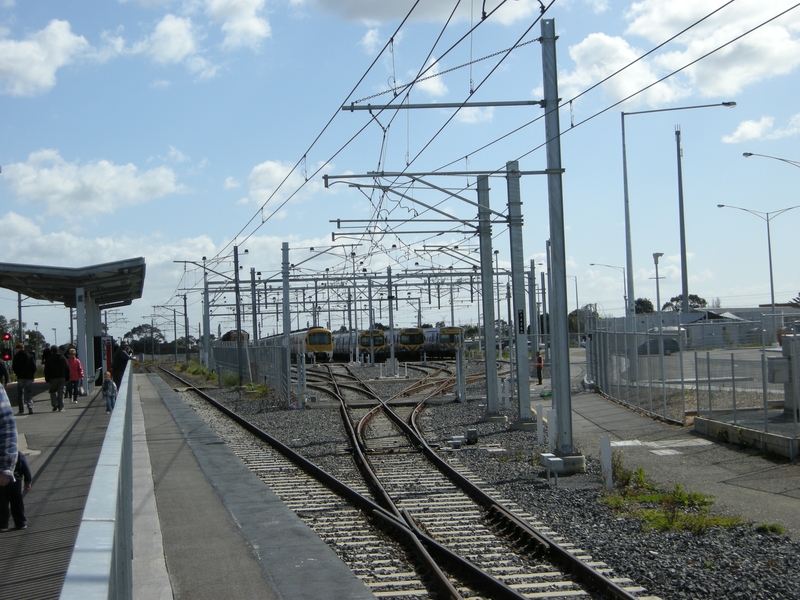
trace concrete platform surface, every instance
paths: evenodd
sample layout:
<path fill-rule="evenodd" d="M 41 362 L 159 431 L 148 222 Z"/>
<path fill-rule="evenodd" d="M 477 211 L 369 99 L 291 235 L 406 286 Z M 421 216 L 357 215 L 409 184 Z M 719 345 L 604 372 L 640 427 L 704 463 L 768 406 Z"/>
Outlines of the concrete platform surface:
<path fill-rule="evenodd" d="M 133 566 L 134 598 L 161 599 L 182 598 L 196 600 L 228 598 L 293 599 L 373 599 L 374 595 L 317 535 L 274 495 L 158 376 L 136 374 L 133 387 Z M 16 416 L 21 448 L 26 455 L 33 473 L 33 487 L 25 496 L 28 529 L 0 533 L 0 597 L 20 600 L 59 598 L 109 419 L 102 396 L 98 392 L 65 405 L 65 412 L 52 412 L 45 382 L 35 383 L 34 415 Z M 10 390 L 14 405 L 16 390 Z"/>
<path fill-rule="evenodd" d="M 800 540 L 800 465 L 782 458 L 763 456 L 751 450 L 704 437 L 694 432 L 691 426 L 683 427 L 656 421 L 592 392 L 573 395 L 573 443 L 580 451 L 600 457 L 600 436 L 610 434 L 613 450 L 623 450 L 624 466 L 629 469 L 643 467 L 649 479 L 668 490 L 678 483 L 685 489 L 714 496 L 714 510 L 722 514 L 736 515 L 755 523 L 777 523 L 784 526 L 793 539 Z"/>

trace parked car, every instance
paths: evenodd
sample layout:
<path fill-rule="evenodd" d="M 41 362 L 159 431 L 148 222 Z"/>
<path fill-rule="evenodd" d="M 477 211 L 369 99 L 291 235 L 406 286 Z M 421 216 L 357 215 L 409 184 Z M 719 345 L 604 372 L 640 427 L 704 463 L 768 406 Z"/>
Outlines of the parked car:
<path fill-rule="evenodd" d="M 652 338 L 638 345 L 638 355 L 659 354 L 659 338 Z M 674 353 L 678 353 L 680 349 L 677 339 L 673 338 L 663 338 L 663 352 L 666 357 Z"/>

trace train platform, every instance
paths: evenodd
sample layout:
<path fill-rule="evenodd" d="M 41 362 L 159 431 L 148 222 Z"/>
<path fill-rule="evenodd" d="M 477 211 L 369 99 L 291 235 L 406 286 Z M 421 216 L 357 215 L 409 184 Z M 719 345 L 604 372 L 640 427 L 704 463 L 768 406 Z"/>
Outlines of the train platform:
<path fill-rule="evenodd" d="M 134 471 L 133 526 L 133 597 L 153 599 L 260 598 L 268 599 L 375 598 L 367 588 L 327 546 L 252 473 L 163 380 L 154 375 L 136 374 L 133 386 L 133 467 Z M 33 476 L 33 487 L 24 497 L 29 528 L 0 533 L 0 596 L 19 599 L 59 598 L 109 419 L 101 393 L 80 398 L 79 404 L 66 403 L 64 412 L 52 412 L 45 382 L 35 383 L 34 414 L 17 417 L 20 447 L 28 458 Z M 15 404 L 16 390 L 11 388 L 8 393 Z"/>

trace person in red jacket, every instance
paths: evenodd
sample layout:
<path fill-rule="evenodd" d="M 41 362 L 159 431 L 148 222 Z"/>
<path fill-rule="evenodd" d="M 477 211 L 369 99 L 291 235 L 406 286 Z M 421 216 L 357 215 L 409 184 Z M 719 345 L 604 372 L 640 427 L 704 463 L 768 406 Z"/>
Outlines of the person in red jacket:
<path fill-rule="evenodd" d="M 538 385 L 542 385 L 542 372 L 544 365 L 544 359 L 540 352 L 537 352 L 535 358 L 534 363 L 538 380 Z"/>
<path fill-rule="evenodd" d="M 69 378 L 66 385 L 66 396 L 72 399 L 72 403 L 78 404 L 79 388 L 84 376 L 84 373 L 82 365 L 76 354 L 75 348 L 70 348 L 66 359 L 69 370 Z"/>

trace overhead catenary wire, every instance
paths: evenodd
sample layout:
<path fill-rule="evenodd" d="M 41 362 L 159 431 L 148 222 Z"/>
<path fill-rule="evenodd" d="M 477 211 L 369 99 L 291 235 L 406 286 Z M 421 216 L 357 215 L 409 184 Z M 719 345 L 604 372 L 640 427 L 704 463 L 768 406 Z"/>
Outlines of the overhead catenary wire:
<path fill-rule="evenodd" d="M 797 5 L 792 7 L 759 25 L 756 26 L 726 43 L 696 59 L 679 69 L 677 69 L 664 77 L 619 101 L 584 119 L 575 124 L 575 128 L 600 115 L 643 92 L 657 84 L 682 71 L 694 64 L 736 41 L 777 18 L 797 7 Z M 637 62 L 661 48 L 665 45 L 701 22 L 705 20 L 731 4 L 732 0 L 731 1 L 719 7 L 695 23 L 689 26 L 680 32 L 641 56 L 637 57 L 636 59 L 624 67 L 616 71 L 602 80 L 594 84 L 569 100 L 564 101 L 563 105 L 565 105 L 603 84 L 613 77 L 617 75 Z M 467 157 L 479 152 L 492 144 L 498 143 L 498 142 L 528 126 L 533 122 L 527 123 L 498 138 L 492 142 L 483 146 L 477 150 L 469 152 L 466 156 L 458 158 L 456 162 L 462 158 L 468 161 Z M 544 143 L 533 148 L 529 151 L 521 155 L 519 158 L 523 158 L 543 146 Z M 358 135 L 363 132 L 364 128 L 361 128 L 356 134 L 348 139 L 347 144 L 351 143 Z M 243 233 L 252 221 L 252 218 L 240 231 L 237 237 Z M 376 215 L 383 209 L 383 205 L 380 200 L 377 205 L 378 209 Z M 409 16 L 407 15 L 403 22 L 397 29 L 394 35 L 398 33 Z M 357 88 L 366 76 L 366 72 L 361 78 L 354 88 Z M 318 141 L 325 129 L 315 138 L 314 143 Z M 292 197 L 292 195 L 281 204 L 281 208 Z M 389 207 L 388 209 L 390 213 L 396 209 L 396 207 Z M 318 169 L 318 170 L 308 178 L 310 179 L 320 171 Z M 377 57 L 370 66 L 370 70 L 377 60 Z M 426 149 L 424 148 L 416 155 L 418 156 Z M 449 70 L 436 75 L 437 76 L 450 71 Z M 524 43 L 530 43 L 536 40 L 532 40 Z M 284 181 L 284 182 L 288 180 L 288 174 Z M 256 232 L 251 232 L 248 236 L 252 235 Z M 263 205 L 266 206 L 270 199 Z M 499 168 L 497 172 L 501 172 Z M 443 130 L 447 123 L 442 128 Z M 439 131 L 435 134 L 438 135 Z"/>
<path fill-rule="evenodd" d="M 675 70 L 620 100 L 596 112 L 583 120 L 573 124 L 566 130 L 559 132 L 559 137 L 639 95 L 658 84 L 683 71 L 702 60 L 797 8 L 800 4 L 795 5 L 783 11 Z M 693 23 L 650 50 L 578 94 L 560 104 L 559 109 L 565 106 L 600 86 L 654 52 L 658 50 L 728 6 L 732 4 L 734 0 L 729 1 Z M 542 114 L 474 150 L 447 163 L 434 170 L 442 170 L 497 143 L 526 128 L 543 118 Z M 518 156 L 516 160 L 520 160 L 545 146 L 549 140 L 545 140 L 528 151 Z M 500 174 L 504 171 L 505 165 L 489 171 Z"/>

